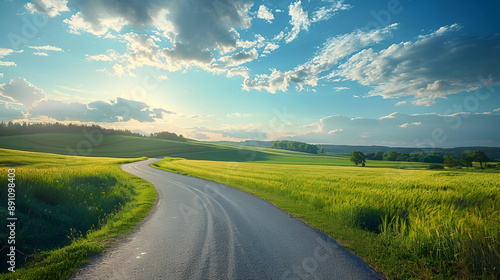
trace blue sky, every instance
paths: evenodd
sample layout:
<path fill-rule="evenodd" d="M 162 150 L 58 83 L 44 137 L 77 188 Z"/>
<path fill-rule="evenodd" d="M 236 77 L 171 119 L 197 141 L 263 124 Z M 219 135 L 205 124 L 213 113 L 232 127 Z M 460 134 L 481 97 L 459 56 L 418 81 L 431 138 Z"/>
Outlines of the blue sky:
<path fill-rule="evenodd" d="M 500 94 L 500 3 L 496 1 L 422 1 L 399 0 L 377 1 L 252 1 L 248 0 L 130 1 L 37 0 L 33 1 L 1 1 L 0 16 L 0 120 L 7 121 L 97 123 L 106 127 L 140 130 L 148 133 L 167 130 L 200 140 L 262 140 L 291 139 L 316 143 L 405 146 L 462 146 L 469 145 L 500 146 Z"/>

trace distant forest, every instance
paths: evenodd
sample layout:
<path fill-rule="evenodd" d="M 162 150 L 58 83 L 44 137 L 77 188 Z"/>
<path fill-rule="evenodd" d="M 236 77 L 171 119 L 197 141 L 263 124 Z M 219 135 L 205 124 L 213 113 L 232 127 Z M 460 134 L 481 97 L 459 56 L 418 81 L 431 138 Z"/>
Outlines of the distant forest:
<path fill-rule="evenodd" d="M 132 132 L 129 130 L 109 129 L 96 125 L 63 124 L 58 122 L 54 123 L 26 123 L 0 122 L 0 136 L 8 136 L 43 133 L 61 133 L 76 134 L 81 133 L 85 130 L 89 131 L 95 129 L 99 130 L 103 135 L 118 135 L 138 137 L 147 137 L 140 134 Z M 153 138 L 185 142 L 186 140 L 182 134 L 178 135 L 174 133 L 166 131 L 153 133 L 148 137 Z"/>
<path fill-rule="evenodd" d="M 76 134 L 80 133 L 84 130 L 98 129 L 102 134 L 109 135 L 123 135 L 127 136 L 144 137 L 140 134 L 131 132 L 130 130 L 124 130 L 110 129 L 104 128 L 98 125 L 83 125 L 75 124 L 49 123 L 16 123 L 10 122 L 6 123 L 1 121 L 0 126 L 0 136 L 8 136 L 28 134 L 47 133 L 72 133 Z"/>
<path fill-rule="evenodd" d="M 310 144 L 308 144 L 304 142 L 292 141 L 282 140 L 280 141 L 274 141 L 272 145 L 272 148 L 303 152 L 315 154 L 317 153 L 319 149 L 316 145 Z"/>

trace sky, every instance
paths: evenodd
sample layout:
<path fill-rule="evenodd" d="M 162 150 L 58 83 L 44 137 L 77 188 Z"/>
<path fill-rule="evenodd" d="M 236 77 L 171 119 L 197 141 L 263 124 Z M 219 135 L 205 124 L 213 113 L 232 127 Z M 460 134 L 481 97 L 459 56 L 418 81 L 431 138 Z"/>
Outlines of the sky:
<path fill-rule="evenodd" d="M 0 0 L 0 121 L 31 122 L 95 123 L 105 127 L 145 132 L 171 131 L 194 139 L 208 141 L 276 140 L 283 139 L 328 144 L 416 147 L 500 146 L 500 1 L 326 0 L 304 1 L 196 0 L 186 1 L 136 0 L 48 0 L 18 1 Z"/>

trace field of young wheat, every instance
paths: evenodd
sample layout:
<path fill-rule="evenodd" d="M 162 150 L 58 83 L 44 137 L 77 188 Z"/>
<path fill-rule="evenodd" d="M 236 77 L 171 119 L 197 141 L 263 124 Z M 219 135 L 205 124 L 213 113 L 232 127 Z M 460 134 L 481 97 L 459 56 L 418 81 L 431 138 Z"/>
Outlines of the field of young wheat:
<path fill-rule="evenodd" d="M 372 168 L 308 165 L 298 165 L 192 160 L 167 158 L 155 166 L 163 169 L 207 179 L 234 186 L 264 198 L 336 238 L 391 278 L 398 279 L 418 278 L 431 279 L 463 278 L 468 279 L 500 279 L 500 173 L 459 170 L 436 171 L 432 170 L 406 170 L 390 168 Z"/>
<path fill-rule="evenodd" d="M 46 276 L 52 279 L 65 279 L 75 269 L 88 260 L 89 255 L 102 251 L 113 237 L 130 230 L 148 213 L 156 197 L 156 191 L 152 185 L 120 170 L 119 164 L 131 160 L 103 158 L 70 157 L 52 154 L 34 153 L 0 149 L 0 200 L 7 207 L 8 183 L 15 183 L 15 208 L 14 215 L 17 219 L 15 241 L 17 253 L 16 264 L 16 273 L 0 275 L 0 279 L 22 278 L 31 279 L 42 279 Z M 4 217 L 8 217 L 8 208 L 1 206 L 0 213 L 2 220 L 2 227 L 6 228 Z M 2 272 L 7 272 L 5 254 L 1 253 Z M 2 238 L 2 243 L 6 242 L 7 238 Z M 8 173 L 16 175 L 9 177 Z"/>

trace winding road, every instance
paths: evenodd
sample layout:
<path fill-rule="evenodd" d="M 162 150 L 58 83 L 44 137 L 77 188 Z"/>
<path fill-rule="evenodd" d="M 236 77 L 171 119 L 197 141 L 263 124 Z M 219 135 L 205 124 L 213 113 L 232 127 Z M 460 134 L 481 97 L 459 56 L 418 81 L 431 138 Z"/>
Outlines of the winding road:
<path fill-rule="evenodd" d="M 156 169 L 148 165 L 161 159 L 155 158 L 148 160 L 122 165 L 123 170 L 153 183 L 157 190 L 159 197 L 157 204 L 145 220 L 140 223 L 134 231 L 78 270 L 68 279 L 251 279 L 385 279 L 359 258 L 348 251 L 327 235 L 311 227 L 270 203 L 257 197 L 231 187 L 213 182 Z"/>

